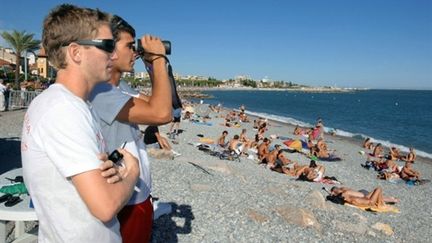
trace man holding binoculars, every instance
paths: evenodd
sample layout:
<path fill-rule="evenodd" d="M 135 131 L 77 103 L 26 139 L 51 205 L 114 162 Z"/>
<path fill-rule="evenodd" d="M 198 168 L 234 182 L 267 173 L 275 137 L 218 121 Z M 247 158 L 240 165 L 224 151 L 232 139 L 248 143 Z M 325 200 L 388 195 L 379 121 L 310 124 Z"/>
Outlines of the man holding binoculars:
<path fill-rule="evenodd" d="M 112 77 L 108 83 L 101 83 L 94 88 L 90 98 L 93 108 L 100 118 L 102 133 L 107 142 L 108 151 L 113 151 L 125 143 L 125 149 L 139 159 L 140 167 L 140 177 L 134 193 L 126 206 L 119 212 L 120 229 L 123 242 L 150 242 L 153 217 L 153 209 L 150 197 L 151 185 L 150 167 L 142 136 L 137 124 L 148 124 L 157 125 L 169 123 L 172 118 L 172 109 L 171 86 L 168 74 L 165 55 L 169 50 L 166 46 L 169 42 L 164 43 L 157 37 L 146 35 L 135 43 L 135 29 L 119 16 L 113 16 L 111 26 L 116 44 L 116 51 L 118 58 L 113 62 Z M 129 87 L 125 81 L 120 80 L 122 73 L 132 71 L 135 61 L 139 56 L 144 61 L 152 82 L 152 91 L 151 96 L 146 96 Z"/>

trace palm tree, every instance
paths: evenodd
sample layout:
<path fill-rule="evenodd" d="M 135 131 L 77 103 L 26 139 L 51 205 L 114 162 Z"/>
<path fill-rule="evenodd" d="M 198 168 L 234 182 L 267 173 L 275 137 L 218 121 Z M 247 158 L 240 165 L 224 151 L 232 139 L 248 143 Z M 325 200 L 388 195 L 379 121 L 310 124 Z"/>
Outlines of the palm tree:
<path fill-rule="evenodd" d="M 41 42 L 38 40 L 33 39 L 34 35 L 34 34 L 27 33 L 24 31 L 18 32 L 20 31 L 14 30 L 10 33 L 5 31 L 1 33 L 2 38 L 11 46 L 14 51 L 16 55 L 16 59 L 15 80 L 15 87 L 19 88 L 19 72 L 21 63 L 20 61 L 22 52 L 28 50 L 34 51 L 34 50 L 38 49 Z"/>

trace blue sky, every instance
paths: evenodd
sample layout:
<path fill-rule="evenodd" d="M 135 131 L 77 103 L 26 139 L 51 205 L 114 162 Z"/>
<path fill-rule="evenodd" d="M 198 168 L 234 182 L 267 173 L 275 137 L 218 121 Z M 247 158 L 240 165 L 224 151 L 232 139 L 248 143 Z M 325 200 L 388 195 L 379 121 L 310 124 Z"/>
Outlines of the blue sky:
<path fill-rule="evenodd" d="M 80 6 L 96 7 L 108 12 L 120 15 L 136 28 L 138 34 L 153 34 L 172 41 L 173 52 L 170 58 L 175 71 L 183 75 L 201 75 L 224 79 L 231 78 L 238 75 L 247 75 L 254 79 L 260 79 L 267 77 L 272 80 L 282 80 L 314 86 L 333 85 L 345 87 L 395 88 L 432 89 L 432 0 L 364 0 L 360 1 L 348 0 L 307 0 L 301 1 L 279 0 L 250 0 L 246 1 L 230 0 L 205 1 L 201 0 L 129 1 L 97 1 L 85 0 L 69 2 Z M 23 30 L 35 34 L 40 39 L 42 20 L 51 8 L 62 2 L 53 0 L 35 1 L 27 1 L 21 0 L 7 1 L 1 0 L 0 31 Z M 143 64 L 137 64 L 136 71 L 144 71 Z M 5 46 L 4 41 L 0 39 L 0 45 Z"/>

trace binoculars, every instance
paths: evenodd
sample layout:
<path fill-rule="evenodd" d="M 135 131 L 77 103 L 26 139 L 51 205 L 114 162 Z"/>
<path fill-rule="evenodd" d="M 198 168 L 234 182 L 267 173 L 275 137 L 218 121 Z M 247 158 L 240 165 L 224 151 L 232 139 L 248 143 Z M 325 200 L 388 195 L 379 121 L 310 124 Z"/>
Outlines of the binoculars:
<path fill-rule="evenodd" d="M 143 56 L 145 52 L 144 47 L 143 49 L 141 41 L 142 40 L 138 39 L 136 41 L 136 49 L 137 53 L 139 56 Z M 171 42 L 166 40 L 162 40 L 162 42 L 165 48 L 165 53 L 166 55 L 170 55 L 171 53 Z"/>

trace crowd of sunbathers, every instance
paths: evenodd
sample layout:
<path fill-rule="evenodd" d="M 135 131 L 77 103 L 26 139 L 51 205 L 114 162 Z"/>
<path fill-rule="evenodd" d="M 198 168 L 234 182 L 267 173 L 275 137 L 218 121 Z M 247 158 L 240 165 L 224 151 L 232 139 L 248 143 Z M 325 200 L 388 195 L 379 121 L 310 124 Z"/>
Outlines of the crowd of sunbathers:
<path fill-rule="evenodd" d="M 386 155 L 385 155 L 383 146 L 379 143 L 375 144 L 372 142 L 370 138 L 366 138 L 362 147 L 372 152 L 367 153 L 367 158 L 366 163 L 361 165 L 367 169 L 373 169 L 378 172 L 377 177 L 381 179 L 388 180 L 402 179 L 406 181 L 415 183 L 420 181 L 420 173 L 413 168 L 412 164 L 415 163 L 416 157 L 415 149 L 411 147 L 408 154 L 402 155 L 400 151 L 395 147 L 391 147 Z M 398 162 L 404 163 L 404 165 L 399 165 Z"/>
<path fill-rule="evenodd" d="M 325 175 L 325 166 L 317 163 L 318 160 L 326 161 L 332 159 L 342 160 L 335 155 L 335 151 L 330 150 L 324 139 L 324 126 L 322 120 L 318 119 L 314 128 L 303 128 L 296 126 L 292 134 L 306 143 L 305 138 L 307 139 L 307 152 L 303 151 L 301 152 L 311 158 L 310 165 L 301 165 L 288 159 L 284 152 L 289 151 L 278 144 L 272 145 L 272 140 L 279 137 L 275 135 L 265 136 L 269 126 L 267 119 L 261 118 L 253 120 L 253 127 L 256 132 L 254 138 L 247 138 L 247 131 L 244 127 L 239 134 L 234 134 L 230 140 L 228 137 L 228 131 L 224 130 L 217 140 L 215 146 L 231 154 L 234 154 L 240 157 L 245 156 L 256 159 L 267 168 L 273 171 L 295 177 L 299 180 L 314 182 L 320 182 L 328 184 L 341 184 L 335 177 L 330 177 Z M 420 180 L 420 173 L 411 167 L 416 158 L 415 150 L 410 147 L 410 152 L 406 155 L 401 155 L 400 151 L 394 147 L 389 150 L 387 156 L 384 156 L 384 147 L 380 144 L 375 144 L 369 139 L 365 139 L 363 146 L 365 149 L 370 150 L 367 161 L 364 167 L 373 168 L 380 172 L 378 177 L 384 179 L 397 178 L 401 178 L 405 180 Z M 366 206 L 383 207 L 389 202 L 394 203 L 399 201 L 391 197 L 384 197 L 382 189 L 378 187 L 369 193 L 361 192 L 345 187 L 333 187 L 329 193 L 330 198 L 336 199 L 351 204 L 359 206 Z M 232 127 L 240 127 L 242 122 L 249 122 L 244 106 L 240 106 L 240 111 L 233 110 L 222 116 L 225 120 L 223 126 Z M 396 163 L 402 160 L 406 164 L 402 167 Z M 216 111 L 215 107 L 211 110 Z"/>

